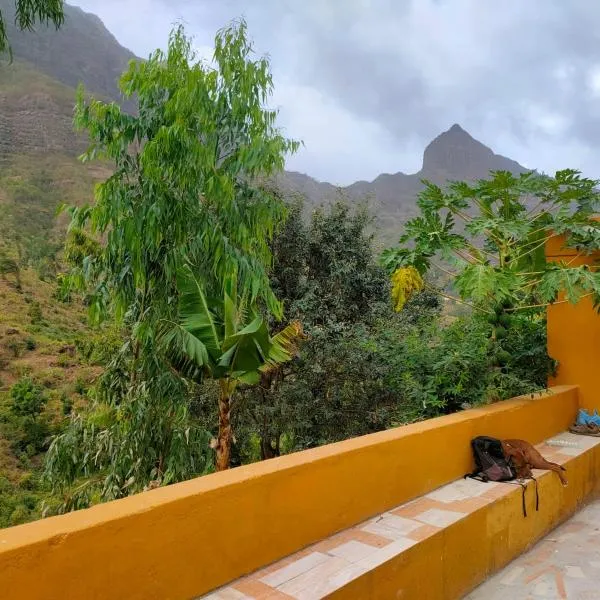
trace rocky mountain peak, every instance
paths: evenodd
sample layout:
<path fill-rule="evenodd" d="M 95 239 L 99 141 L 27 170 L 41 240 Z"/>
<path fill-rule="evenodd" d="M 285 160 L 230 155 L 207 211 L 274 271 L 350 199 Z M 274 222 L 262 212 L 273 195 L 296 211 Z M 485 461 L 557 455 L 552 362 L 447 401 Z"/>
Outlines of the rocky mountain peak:
<path fill-rule="evenodd" d="M 425 177 L 433 175 L 451 178 L 469 179 L 481 177 L 491 170 L 507 170 L 513 172 L 520 172 L 524 169 L 515 162 L 502 156 L 495 154 L 491 149 L 475 139 L 458 124 L 454 124 L 446 131 L 437 136 L 424 150 L 422 173 Z"/>

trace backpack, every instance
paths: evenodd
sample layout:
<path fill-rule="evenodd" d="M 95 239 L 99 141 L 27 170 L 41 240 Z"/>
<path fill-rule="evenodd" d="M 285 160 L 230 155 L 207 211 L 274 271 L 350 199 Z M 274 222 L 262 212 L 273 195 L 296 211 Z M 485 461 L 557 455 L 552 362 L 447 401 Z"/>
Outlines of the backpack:
<path fill-rule="evenodd" d="M 471 440 L 471 447 L 476 467 L 474 471 L 463 476 L 485 482 L 499 482 L 514 483 L 521 486 L 523 491 L 522 498 L 522 505 L 523 515 L 527 517 L 525 497 L 526 484 L 516 481 L 517 477 L 517 472 L 510 457 L 506 457 L 503 450 L 501 441 L 495 438 L 484 436 L 479 436 Z M 539 499 L 537 487 L 537 482 L 534 478 L 536 495 L 536 511 L 539 510 Z"/>
<path fill-rule="evenodd" d="M 515 480 L 517 476 L 516 470 L 513 465 L 511 460 L 506 458 L 503 451 L 501 441 L 495 438 L 484 436 L 480 436 L 471 440 L 471 445 L 476 468 L 472 473 L 468 474 L 469 477 L 483 481 L 491 481 L 498 482 Z"/>

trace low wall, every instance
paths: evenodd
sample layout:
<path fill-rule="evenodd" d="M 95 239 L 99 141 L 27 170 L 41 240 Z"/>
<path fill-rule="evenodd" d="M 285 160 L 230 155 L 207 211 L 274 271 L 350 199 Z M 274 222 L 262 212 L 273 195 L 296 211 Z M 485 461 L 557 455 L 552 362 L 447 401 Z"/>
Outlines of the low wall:
<path fill-rule="evenodd" d="M 569 485 L 563 488 L 553 472 L 538 475 L 539 511 L 535 511 L 535 496 L 530 482 L 526 496 L 528 516 L 524 517 L 522 511 L 522 491 L 517 486 L 509 493 L 480 508 L 466 517 L 444 528 L 395 557 L 355 579 L 328 596 L 328 600 L 354 600 L 358 599 L 381 600 L 396 598 L 407 600 L 454 600 L 462 597 L 524 551 L 574 513 L 590 498 L 596 497 L 600 489 L 600 445 L 596 445 L 577 456 L 570 458 L 566 463 Z M 493 598 L 511 597 L 511 588 L 507 585 L 502 595 Z M 547 597 L 557 598 L 549 589 Z M 582 593 L 577 598 L 593 598 Z M 504 486 L 503 492 L 512 486 Z"/>
<path fill-rule="evenodd" d="M 524 397 L 314 449 L 169 486 L 85 510 L 0 531 L 0 589 L 3 600 L 87 600 L 111 598 L 115 600 L 190 599 L 289 554 L 313 542 L 462 476 L 472 466 L 469 442 L 474 436 L 485 434 L 500 437 L 522 437 L 536 443 L 566 429 L 575 416 L 578 405 L 577 387 L 562 386 L 534 398 Z"/>

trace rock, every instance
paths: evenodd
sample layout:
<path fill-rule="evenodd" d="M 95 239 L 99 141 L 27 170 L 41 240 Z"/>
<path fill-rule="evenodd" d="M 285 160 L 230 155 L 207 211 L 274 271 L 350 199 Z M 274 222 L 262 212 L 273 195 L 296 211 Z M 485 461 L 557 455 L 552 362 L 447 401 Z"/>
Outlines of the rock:
<path fill-rule="evenodd" d="M 5 331 L 6 335 L 14 335 L 19 334 L 19 330 L 15 328 L 11 327 L 8 327 Z"/>

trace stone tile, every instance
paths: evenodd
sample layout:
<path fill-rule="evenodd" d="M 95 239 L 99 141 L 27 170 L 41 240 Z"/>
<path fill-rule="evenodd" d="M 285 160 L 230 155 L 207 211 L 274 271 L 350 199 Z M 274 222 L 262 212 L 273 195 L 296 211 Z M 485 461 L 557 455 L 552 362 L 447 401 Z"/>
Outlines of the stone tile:
<path fill-rule="evenodd" d="M 245 594 L 254 600 L 288 600 L 292 597 L 255 579 L 247 578 L 237 582 L 233 587 L 237 590 Z"/>
<path fill-rule="evenodd" d="M 514 561 L 496 576 L 485 582 L 469 596 L 470 600 L 480 600 L 501 599 L 500 591 L 511 600 L 531 600 L 547 598 L 554 600 L 600 600 L 600 544 L 597 536 L 589 535 L 600 528 L 600 501 L 596 501 L 581 511 L 569 521 L 558 528 L 524 555 Z"/>
<path fill-rule="evenodd" d="M 393 541 L 391 539 L 364 531 L 360 529 L 356 529 L 351 530 L 351 535 L 352 539 L 378 548 L 383 547 L 387 545 Z"/>
<path fill-rule="evenodd" d="M 444 503 L 452 503 L 482 496 L 486 492 L 499 484 L 491 482 L 485 483 L 471 479 L 462 479 L 442 487 L 426 495 L 426 498 L 432 499 Z"/>
<path fill-rule="evenodd" d="M 445 508 L 453 511 L 465 513 L 470 513 L 475 511 L 483 507 L 492 502 L 492 500 L 486 497 L 475 497 L 469 498 L 463 500 L 459 500 L 448 504 Z"/>
<path fill-rule="evenodd" d="M 424 523 L 440 527 L 446 527 L 459 520 L 465 516 L 465 513 L 446 510 L 432 509 L 417 516 L 416 519 Z"/>
<path fill-rule="evenodd" d="M 500 583 L 504 585 L 512 585 L 516 583 L 521 577 L 525 571 L 524 567 L 517 566 L 508 570 L 508 572 L 500 579 Z"/>
<path fill-rule="evenodd" d="M 432 499 L 438 502 L 446 503 L 445 504 L 468 498 L 462 491 L 456 487 L 452 485 L 448 485 L 434 491 L 430 493 L 426 494 L 426 498 Z"/>
<path fill-rule="evenodd" d="M 421 523 L 392 514 L 385 513 L 380 518 L 374 519 L 361 528 L 362 530 L 371 533 L 390 539 L 395 540 L 405 537 L 409 533 L 420 527 Z"/>
<path fill-rule="evenodd" d="M 357 564 L 363 567 L 367 570 L 371 570 L 397 556 L 418 542 L 415 541 L 408 538 L 402 538 L 395 541 L 391 544 L 383 548 L 378 550 L 374 553 L 358 562 Z"/>
<path fill-rule="evenodd" d="M 575 578 L 584 579 L 586 578 L 580 566 L 572 566 L 570 565 L 565 567 L 565 575 L 568 577 Z"/>
<path fill-rule="evenodd" d="M 329 557 L 326 561 L 278 586 L 278 590 L 300 600 L 315 600 L 336 589 L 367 570 L 364 568 L 338 557 Z"/>
<path fill-rule="evenodd" d="M 270 574 L 260 578 L 260 581 L 272 587 L 277 587 L 286 582 L 310 570 L 320 564 L 332 559 L 326 554 L 318 552 L 314 552 L 298 560 L 294 560 L 284 567 L 275 571 Z"/>
<path fill-rule="evenodd" d="M 342 558 L 352 563 L 355 563 L 377 551 L 376 547 L 356 541 L 350 541 L 333 548 L 329 552 L 329 554 Z"/>
<path fill-rule="evenodd" d="M 432 525 L 424 524 L 417 529 L 407 534 L 406 537 L 415 541 L 421 541 L 433 535 L 441 530 L 441 528 Z"/>
<path fill-rule="evenodd" d="M 227 587 L 216 591 L 207 596 L 202 597 L 202 600 L 253 600 L 251 596 L 248 596 L 237 590 L 231 587 Z"/>
<path fill-rule="evenodd" d="M 446 504 L 424 496 L 423 497 L 400 506 L 390 511 L 392 514 L 406 518 L 414 518 L 414 516 L 432 508 L 444 508 Z"/>

